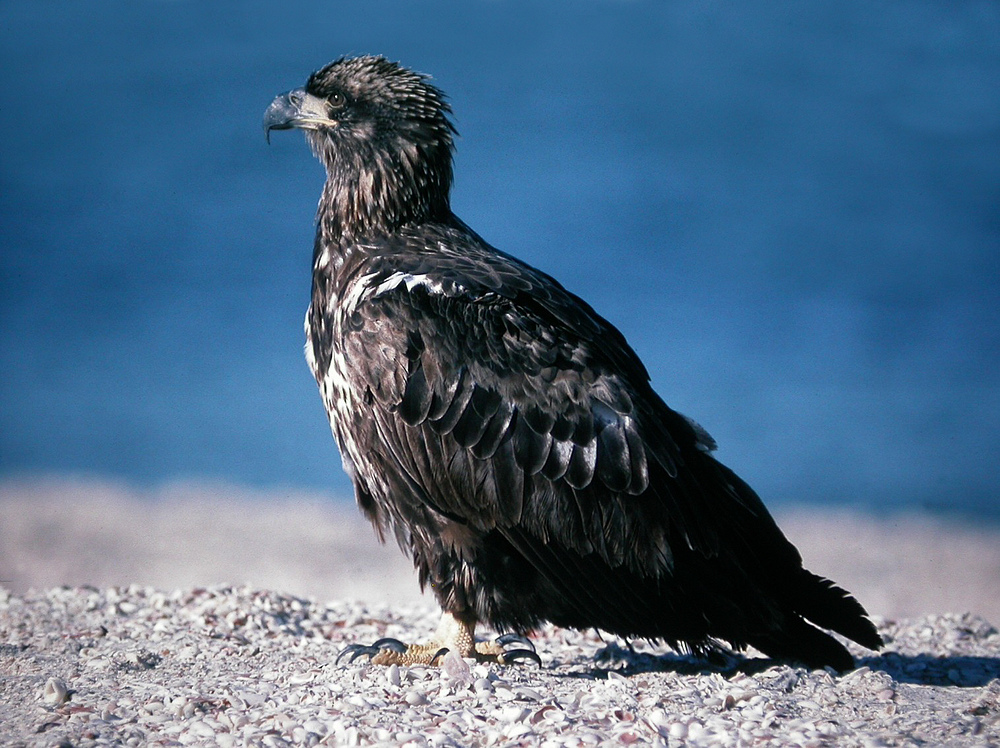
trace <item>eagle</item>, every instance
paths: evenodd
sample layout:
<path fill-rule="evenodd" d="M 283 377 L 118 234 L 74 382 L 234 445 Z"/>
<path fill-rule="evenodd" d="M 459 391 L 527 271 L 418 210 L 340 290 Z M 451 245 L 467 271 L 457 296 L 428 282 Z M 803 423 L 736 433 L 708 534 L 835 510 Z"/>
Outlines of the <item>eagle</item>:
<path fill-rule="evenodd" d="M 803 568 L 801 555 L 782 533 L 754 490 L 712 455 L 716 443 L 699 424 L 668 407 L 653 389 L 647 369 L 617 328 L 547 274 L 491 246 L 453 213 L 450 206 L 455 135 L 449 103 L 430 78 L 380 56 L 342 57 L 311 74 L 305 85 L 276 97 L 264 113 L 264 131 L 299 128 L 327 172 L 316 218 L 311 298 L 305 321 L 306 353 L 358 504 L 382 540 L 392 534 L 442 608 L 441 624 L 429 643 L 408 645 L 390 638 L 345 650 L 379 664 L 436 664 L 444 652 L 501 663 L 537 658 L 526 636 L 543 623 L 659 642 L 700 657 L 751 646 L 773 658 L 844 671 L 855 664 L 847 649 L 823 628 L 875 650 L 883 643 L 861 604 L 845 590 Z M 491 641 L 476 641 L 476 626 L 510 633 Z"/>

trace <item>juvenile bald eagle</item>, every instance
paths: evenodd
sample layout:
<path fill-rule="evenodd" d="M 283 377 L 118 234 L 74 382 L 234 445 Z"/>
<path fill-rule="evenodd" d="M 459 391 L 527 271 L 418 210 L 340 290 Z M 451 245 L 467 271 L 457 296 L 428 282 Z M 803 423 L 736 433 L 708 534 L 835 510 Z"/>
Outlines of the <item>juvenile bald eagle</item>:
<path fill-rule="evenodd" d="M 434 662 L 443 649 L 502 662 L 513 659 L 504 642 L 474 642 L 476 623 L 525 634 L 542 622 L 664 642 L 704 654 L 727 642 L 738 651 L 750 645 L 773 657 L 844 670 L 854 665 L 847 649 L 818 627 L 830 629 L 874 650 L 882 643 L 861 605 L 844 590 L 804 569 L 797 549 L 785 538 L 754 491 L 710 454 L 716 444 L 701 427 L 668 407 L 650 386 L 647 370 L 618 330 L 550 276 L 489 245 L 453 214 L 449 206 L 454 130 L 444 95 L 423 76 L 380 57 L 341 58 L 312 74 L 305 86 L 277 97 L 265 113 L 264 130 L 301 128 L 328 175 L 318 209 L 306 351 L 359 506 L 382 536 L 392 532 L 442 606 L 442 625 L 430 644 L 408 646 L 385 640 L 351 650 L 380 663 Z"/>

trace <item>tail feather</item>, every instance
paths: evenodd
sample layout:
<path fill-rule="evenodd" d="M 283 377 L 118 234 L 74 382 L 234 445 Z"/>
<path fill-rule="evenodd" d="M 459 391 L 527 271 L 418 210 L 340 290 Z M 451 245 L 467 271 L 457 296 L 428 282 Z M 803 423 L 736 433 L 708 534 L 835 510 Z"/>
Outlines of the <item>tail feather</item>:
<path fill-rule="evenodd" d="M 783 596 L 786 607 L 786 616 L 778 629 L 750 637 L 749 643 L 771 657 L 797 661 L 814 668 L 830 666 L 841 672 L 853 668 L 855 662 L 847 649 L 831 636 L 815 626 L 834 631 L 870 649 L 876 650 L 882 647 L 882 640 L 862 605 L 846 591 L 830 581 L 801 568 L 795 582 Z"/>
<path fill-rule="evenodd" d="M 798 616 L 790 617 L 782 629 L 772 634 L 758 635 L 750 638 L 749 643 L 772 658 L 800 662 L 811 668 L 821 668 L 829 666 L 841 672 L 853 669 L 854 661 L 850 653 L 834 638 L 811 625 Z"/>
<path fill-rule="evenodd" d="M 867 612 L 861 604 L 845 590 L 829 580 L 802 569 L 799 584 L 793 594 L 792 606 L 796 612 L 817 625 L 836 632 L 872 650 L 879 650 L 883 643 L 874 625 L 867 617 Z"/>
<path fill-rule="evenodd" d="M 803 568 L 800 554 L 779 529 L 754 491 L 728 468 L 713 460 L 713 466 L 729 488 L 728 497 L 733 500 L 727 511 L 719 513 L 729 531 L 726 544 L 738 559 L 753 559 L 753 563 L 746 566 L 765 595 L 782 613 L 783 622 L 751 644 L 773 656 L 786 656 L 816 665 L 832 664 L 839 669 L 850 667 L 852 660 L 846 650 L 832 638 L 806 623 L 803 618 L 822 628 L 836 632 L 870 649 L 880 650 L 882 641 L 863 606 L 843 588 Z M 783 648 L 777 640 L 786 637 L 792 641 Z M 810 647 L 818 654 L 810 656 Z"/>

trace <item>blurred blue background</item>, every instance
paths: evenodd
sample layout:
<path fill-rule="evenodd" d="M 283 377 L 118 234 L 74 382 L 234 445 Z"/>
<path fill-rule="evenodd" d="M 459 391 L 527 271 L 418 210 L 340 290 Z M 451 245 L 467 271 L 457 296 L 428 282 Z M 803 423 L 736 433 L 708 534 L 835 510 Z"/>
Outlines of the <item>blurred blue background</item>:
<path fill-rule="evenodd" d="M 625 332 L 667 403 L 700 421 L 720 441 L 720 455 L 771 503 L 850 504 L 872 509 L 927 508 L 1000 517 L 1000 465 L 1000 6 L 995 2 L 704 2 L 288 2 L 7 0 L 0 5 L 0 478 L 58 474 L 109 476 L 145 485 L 184 479 L 317 488 L 351 496 L 302 349 L 315 206 L 324 176 L 298 133 L 276 133 L 267 147 L 259 122 L 274 94 L 302 84 L 313 69 L 344 53 L 380 53 L 431 75 L 451 97 L 459 132 L 453 207 L 484 238 L 555 275 Z"/>

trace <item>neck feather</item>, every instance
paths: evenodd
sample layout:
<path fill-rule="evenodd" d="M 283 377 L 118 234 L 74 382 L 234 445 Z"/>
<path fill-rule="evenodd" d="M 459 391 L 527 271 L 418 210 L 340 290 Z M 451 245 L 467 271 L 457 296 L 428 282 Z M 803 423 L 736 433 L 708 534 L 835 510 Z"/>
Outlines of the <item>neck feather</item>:
<path fill-rule="evenodd" d="M 327 178 L 319 205 L 317 219 L 319 233 L 327 244 L 351 244 L 374 236 L 391 234 L 404 226 L 435 221 L 445 221 L 450 214 L 449 197 L 451 178 L 451 155 L 447 151 L 443 158 L 434 158 L 414 144 L 384 152 L 369 148 L 335 149 L 324 142 L 317 151 L 327 171 Z"/>

